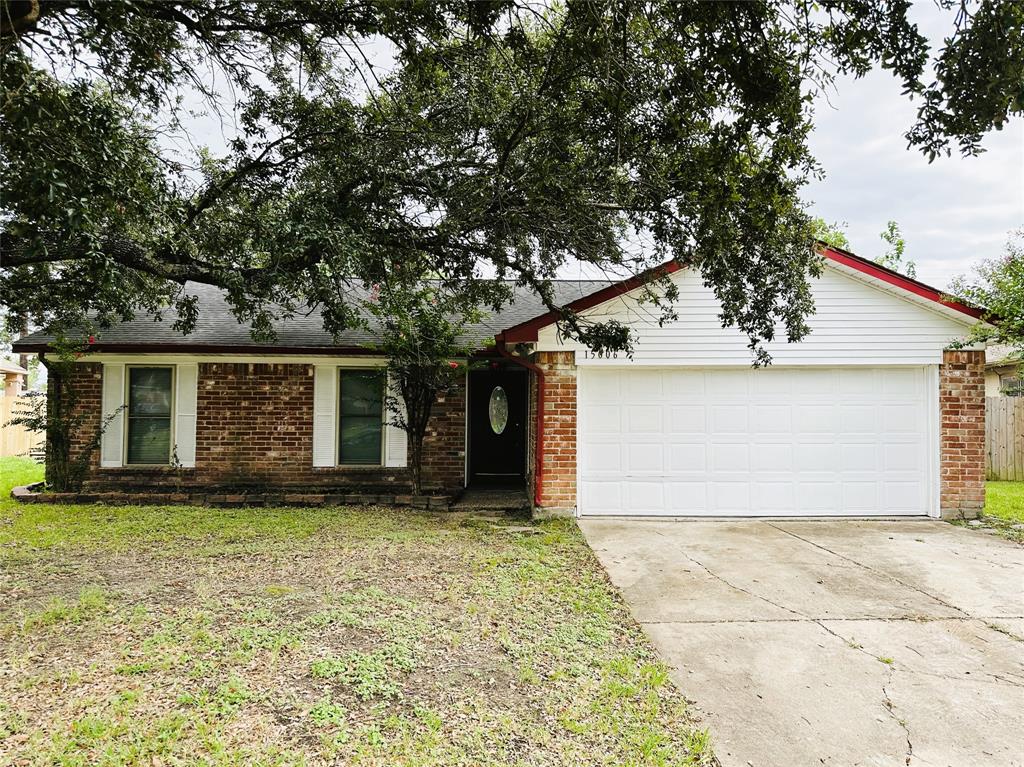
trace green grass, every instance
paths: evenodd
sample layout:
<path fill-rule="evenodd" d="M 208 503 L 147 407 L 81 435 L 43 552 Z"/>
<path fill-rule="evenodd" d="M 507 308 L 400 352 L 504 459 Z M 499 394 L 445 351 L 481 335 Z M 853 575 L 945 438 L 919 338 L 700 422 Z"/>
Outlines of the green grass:
<path fill-rule="evenodd" d="M 290 765 L 523 766 L 579 763 L 652 767 L 713 764 L 708 734 L 691 720 L 684 701 L 577 530 L 568 520 L 540 523 L 534 535 L 519 533 L 501 521 L 378 509 L 213 509 L 190 507 L 119 507 L 18 504 L 8 498 L 10 486 L 38 480 L 42 469 L 28 461 L 2 459 L 0 468 L 0 761 L 29 765 Z"/>
<path fill-rule="evenodd" d="M 1014 482 L 994 481 L 986 483 L 986 498 L 985 515 L 995 517 L 1009 522 L 1024 523 L 1024 482 Z"/>
<path fill-rule="evenodd" d="M 1024 482 L 991 481 L 986 483 L 986 502 L 982 521 L 984 525 L 981 529 L 1017 543 L 1024 544 L 1024 530 L 1014 528 L 1024 523 Z"/>

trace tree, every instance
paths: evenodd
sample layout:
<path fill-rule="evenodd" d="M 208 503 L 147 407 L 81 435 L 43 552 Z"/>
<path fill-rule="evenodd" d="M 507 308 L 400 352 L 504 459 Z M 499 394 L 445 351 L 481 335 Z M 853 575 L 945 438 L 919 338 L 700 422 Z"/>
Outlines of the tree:
<path fill-rule="evenodd" d="M 892 72 L 922 105 L 907 138 L 930 157 L 953 149 L 976 154 L 982 136 L 1021 112 L 1024 5 L 988 0 L 961 9 L 946 45 L 935 56 L 907 16 L 909 3 L 791 3 L 569 2 L 545 8 L 513 0 L 476 3 L 375 3 L 233 0 L 24 1 L 0 5 L 2 231 L 0 297 L 8 323 L 70 328 L 90 316 L 97 325 L 174 304 L 184 330 L 194 326 L 196 305 L 183 286 L 188 279 L 223 286 L 236 313 L 267 338 L 272 318 L 318 304 L 333 332 L 360 322 L 354 290 L 377 282 L 398 263 L 413 263 L 454 291 L 492 272 L 533 288 L 556 310 L 550 279 L 569 257 L 614 271 L 639 273 L 672 258 L 694 265 L 723 305 L 721 319 L 748 334 L 757 361 L 781 324 L 790 340 L 802 338 L 812 304 L 807 278 L 819 269 L 799 189 L 817 169 L 806 142 L 812 119 L 807 93 L 830 85 L 836 73 L 864 74 L 876 65 Z M 199 98 L 228 127 L 227 149 L 190 148 L 187 121 Z M 628 333 L 564 314 L 563 331 L 599 349 L 629 346 Z M 649 297 L 670 319 L 672 286 L 655 270 Z M 502 301 L 502 288 L 494 285 L 487 301 Z"/>
<path fill-rule="evenodd" d="M 72 492 L 80 490 L 92 457 L 100 447 L 102 435 L 124 407 L 104 415 L 97 424 L 91 423 L 93 414 L 80 406 L 80 389 L 70 383 L 76 369 L 76 362 L 86 350 L 71 343 L 63 342 L 57 351 L 48 355 L 44 363 L 47 369 L 49 393 L 33 391 L 20 398 L 8 424 L 25 426 L 28 430 L 45 435 L 45 482 L 49 490 L 57 492 Z M 75 456 L 71 457 L 72 447 L 76 448 Z"/>
<path fill-rule="evenodd" d="M 476 309 L 462 307 L 458 297 L 444 295 L 434 283 L 423 282 L 414 290 L 395 289 L 386 283 L 375 292 L 376 299 L 369 302 L 370 310 L 380 323 L 383 331 L 382 350 L 388 359 L 387 368 L 389 387 L 385 400 L 391 423 L 406 432 L 408 439 L 408 463 L 411 473 L 413 493 L 423 493 L 422 469 L 423 445 L 433 408 L 440 396 L 455 390 L 458 380 L 465 372 L 465 364 L 458 361 L 469 357 L 473 349 L 467 346 L 464 325 L 479 318 L 472 316 Z"/>
<path fill-rule="evenodd" d="M 909 260 L 904 261 L 905 242 L 899 226 L 896 221 L 889 220 L 885 230 L 879 235 L 889 246 L 885 253 L 876 260 L 879 264 L 895 271 L 905 274 L 911 278 L 916 278 L 916 262 Z"/>
<path fill-rule="evenodd" d="M 812 234 L 815 239 L 828 245 L 837 248 L 849 250 L 850 244 L 846 232 L 847 222 L 834 222 L 830 224 L 820 217 L 817 217 L 811 220 Z"/>
<path fill-rule="evenodd" d="M 1018 229 L 1010 234 L 1002 256 L 984 261 L 977 267 L 973 276 L 960 276 L 953 281 L 950 292 L 957 298 L 971 304 L 982 307 L 987 311 L 984 317 L 991 324 L 985 325 L 975 325 L 972 329 L 971 342 L 989 342 L 1009 346 L 1024 362 L 1024 229 Z"/>

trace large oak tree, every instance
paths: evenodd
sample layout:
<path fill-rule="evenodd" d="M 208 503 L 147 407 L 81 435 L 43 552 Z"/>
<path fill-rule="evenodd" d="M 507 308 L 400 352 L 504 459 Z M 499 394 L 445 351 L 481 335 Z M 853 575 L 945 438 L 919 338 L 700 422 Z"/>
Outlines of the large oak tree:
<path fill-rule="evenodd" d="M 8 324 L 68 328 L 91 316 L 97 324 L 174 304 L 187 331 L 196 311 L 183 285 L 190 279 L 224 287 L 237 314 L 268 336 L 272 319 L 312 303 L 323 306 L 328 329 L 336 331 L 362 321 L 352 286 L 432 277 L 449 294 L 466 302 L 500 304 L 508 294 L 478 278 L 497 274 L 531 286 L 554 306 L 549 281 L 570 258 L 618 273 L 638 273 L 674 257 L 695 266 L 723 303 L 722 319 L 748 334 L 757 361 L 780 325 L 789 339 L 802 338 L 812 306 L 807 280 L 818 266 L 799 189 L 817 169 L 808 148 L 814 93 L 840 74 L 889 69 L 921 107 L 907 141 L 929 155 L 978 152 L 983 135 L 1024 111 L 1024 5 L 1014 2 L 940 3 L 956 12 L 947 40 L 937 53 L 908 19 L 908 2 L 593 2 L 378 3 L 349 0 L 181 0 L 3 0 L 0 22 L 2 180 L 0 298 Z M 213 152 L 186 142 L 196 97 L 227 126 L 227 149 Z M 589 324 L 566 313 L 564 329 L 597 347 L 622 348 L 630 342 L 622 327 Z M 654 272 L 651 298 L 667 320 L 671 287 Z"/>

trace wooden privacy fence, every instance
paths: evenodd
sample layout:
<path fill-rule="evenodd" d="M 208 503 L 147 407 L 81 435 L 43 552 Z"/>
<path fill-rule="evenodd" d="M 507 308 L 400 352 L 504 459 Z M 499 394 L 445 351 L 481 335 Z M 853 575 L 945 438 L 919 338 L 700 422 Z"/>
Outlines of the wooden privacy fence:
<path fill-rule="evenodd" d="M 1003 397 L 986 397 L 986 475 L 989 480 L 1024 481 L 1024 397 Z"/>
<path fill-rule="evenodd" d="M 10 426 L 6 425 L 16 410 L 22 410 L 16 406 L 20 398 L 15 396 L 1 396 L 0 401 L 0 457 L 21 456 L 27 456 L 30 450 L 41 449 L 44 441 L 43 435 L 27 431 L 24 426 Z"/>

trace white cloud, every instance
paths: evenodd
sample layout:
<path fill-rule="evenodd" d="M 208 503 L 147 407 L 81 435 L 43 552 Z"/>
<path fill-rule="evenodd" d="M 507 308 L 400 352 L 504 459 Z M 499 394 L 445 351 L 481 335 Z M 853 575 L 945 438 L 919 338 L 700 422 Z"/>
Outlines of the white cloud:
<path fill-rule="evenodd" d="M 999 255 L 1010 230 L 1024 225 L 1024 121 L 1016 118 L 1006 129 L 988 135 L 983 143 L 987 151 L 978 157 L 945 156 L 930 164 L 917 149 L 908 149 L 904 134 L 913 123 L 917 105 L 902 94 L 900 85 L 890 74 L 876 71 L 861 79 L 841 78 L 827 100 L 819 99 L 810 147 L 826 173 L 825 179 L 811 183 L 804 194 L 813 212 L 829 221 L 847 221 L 852 250 L 868 258 L 877 257 L 887 247 L 878 237 L 889 219 L 899 222 L 907 243 L 907 256 L 917 262 L 919 279 L 944 288 L 952 276 L 968 271 L 982 259 Z M 950 29 L 948 14 L 930 4 L 920 4 L 913 9 L 921 29 L 935 40 Z"/>

